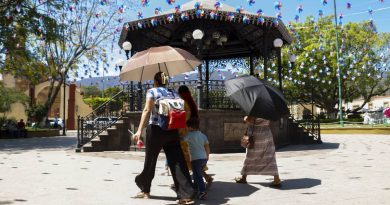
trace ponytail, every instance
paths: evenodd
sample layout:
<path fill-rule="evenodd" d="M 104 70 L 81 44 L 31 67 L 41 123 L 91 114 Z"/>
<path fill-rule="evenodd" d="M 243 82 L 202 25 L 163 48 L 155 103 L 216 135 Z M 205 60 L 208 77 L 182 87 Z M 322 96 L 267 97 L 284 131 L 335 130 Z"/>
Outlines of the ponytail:
<path fill-rule="evenodd" d="M 154 77 L 154 83 L 155 87 L 163 87 L 168 84 L 169 76 L 167 75 L 163 72 L 157 72 Z"/>

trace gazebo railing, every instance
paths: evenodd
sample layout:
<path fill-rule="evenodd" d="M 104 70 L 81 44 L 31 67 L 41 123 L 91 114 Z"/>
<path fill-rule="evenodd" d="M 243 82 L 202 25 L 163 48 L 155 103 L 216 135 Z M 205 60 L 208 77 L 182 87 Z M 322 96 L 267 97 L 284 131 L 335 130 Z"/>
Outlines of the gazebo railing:
<path fill-rule="evenodd" d="M 220 80 L 210 80 L 209 82 L 203 81 L 202 86 L 202 95 L 201 103 L 200 107 L 206 109 L 239 109 L 226 95 L 224 81 Z M 129 100 L 128 105 L 130 111 L 140 111 L 143 109 L 147 90 L 153 87 L 153 84 L 133 84 L 124 85 L 124 92 L 129 96 Z M 190 80 L 186 81 L 180 81 L 170 82 L 167 87 L 176 91 L 177 92 L 178 88 L 182 85 L 186 85 L 190 90 L 195 101 L 199 95 L 198 82 L 197 80 Z"/>

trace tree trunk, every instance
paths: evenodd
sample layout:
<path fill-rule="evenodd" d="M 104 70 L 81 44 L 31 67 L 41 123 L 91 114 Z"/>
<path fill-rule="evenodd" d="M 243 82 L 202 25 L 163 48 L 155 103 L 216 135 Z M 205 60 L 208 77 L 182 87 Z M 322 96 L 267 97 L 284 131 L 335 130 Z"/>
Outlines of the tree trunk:
<path fill-rule="evenodd" d="M 46 112 L 46 117 L 48 116 L 49 112 L 52 107 L 59 92 L 63 84 L 63 79 L 59 80 L 57 85 L 55 85 L 55 81 L 52 83 L 51 84 L 50 90 L 48 95 L 48 99 L 46 103 L 45 102 Z"/>

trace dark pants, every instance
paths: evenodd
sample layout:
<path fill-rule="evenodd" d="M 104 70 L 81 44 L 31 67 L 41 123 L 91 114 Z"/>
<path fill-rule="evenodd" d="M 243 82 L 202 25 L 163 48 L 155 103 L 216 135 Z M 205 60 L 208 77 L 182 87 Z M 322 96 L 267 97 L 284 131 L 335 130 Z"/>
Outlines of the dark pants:
<path fill-rule="evenodd" d="M 168 164 L 170 168 L 178 197 L 185 199 L 192 198 L 194 192 L 189 171 L 186 164 L 182 150 L 180 144 L 180 140 L 179 135 L 177 130 L 169 130 L 171 131 L 162 130 L 159 126 L 153 125 L 147 126 L 146 141 L 145 159 L 143 171 L 135 178 L 135 182 L 142 192 L 150 192 L 151 183 L 154 177 L 155 173 L 155 169 L 157 160 L 160 150 L 163 148 L 167 158 Z"/>
<path fill-rule="evenodd" d="M 195 183 L 196 189 L 200 192 L 205 192 L 206 188 L 205 189 L 205 184 L 203 180 L 203 168 L 207 163 L 207 159 L 197 159 L 199 160 L 195 160 L 191 161 L 191 162 L 193 173 L 194 185 Z"/>
<path fill-rule="evenodd" d="M 17 136 L 18 134 L 18 137 L 22 138 L 26 138 L 27 136 L 27 129 L 18 129 L 17 133 L 18 132 Z"/>

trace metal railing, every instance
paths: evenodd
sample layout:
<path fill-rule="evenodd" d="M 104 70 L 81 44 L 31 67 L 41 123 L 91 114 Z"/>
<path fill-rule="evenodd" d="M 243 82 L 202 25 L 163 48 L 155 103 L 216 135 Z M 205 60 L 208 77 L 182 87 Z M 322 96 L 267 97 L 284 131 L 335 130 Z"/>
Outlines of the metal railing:
<path fill-rule="evenodd" d="M 85 117 L 78 116 L 78 128 L 77 133 L 78 143 L 77 147 L 80 148 L 86 144 L 113 125 L 122 118 L 123 114 L 129 111 L 133 112 L 142 110 L 144 106 L 146 94 L 147 90 L 153 87 L 153 84 L 147 83 L 143 84 L 135 83 L 131 83 L 123 86 L 123 89 L 109 100 L 98 107 Z M 236 110 L 240 108 L 226 96 L 224 81 L 220 80 L 211 80 L 202 82 L 202 87 L 199 87 L 198 81 L 194 80 L 189 81 L 179 81 L 169 83 L 168 88 L 176 90 L 182 85 L 188 86 L 195 100 L 200 93 L 202 97 L 200 107 L 206 109 Z M 319 142 L 321 141 L 320 128 L 320 122 L 318 118 L 313 118 L 306 120 L 297 121 L 292 118 L 294 122 L 295 122 Z"/>
<path fill-rule="evenodd" d="M 220 80 L 211 80 L 207 82 L 203 81 L 201 89 L 202 94 L 202 98 L 200 107 L 206 109 L 238 109 L 238 106 L 229 99 L 226 95 L 224 81 Z M 146 93 L 147 90 L 153 87 L 153 84 L 129 84 L 124 86 L 124 91 L 129 97 L 128 110 L 133 111 L 141 111 L 144 106 Z M 188 81 L 180 81 L 172 82 L 168 84 L 167 88 L 177 91 L 181 85 L 186 85 L 190 90 L 194 99 L 196 99 L 200 93 L 200 91 L 198 88 L 198 81 L 194 80 Z"/>
<path fill-rule="evenodd" d="M 298 124 L 298 126 L 304 129 L 304 131 L 314 138 L 314 140 L 318 142 L 318 143 L 322 143 L 321 137 L 320 124 L 320 118 L 317 116 L 310 115 L 308 119 L 296 120 L 291 116 L 294 122 Z"/>
<path fill-rule="evenodd" d="M 126 111 L 126 107 L 125 107 L 123 102 L 126 96 L 124 92 L 121 91 L 115 95 L 109 100 L 101 105 L 97 108 L 92 111 L 91 113 L 84 117 L 78 116 L 77 125 L 78 128 L 77 133 L 77 139 L 78 141 L 77 148 L 80 148 L 89 142 L 104 131 L 106 130 L 122 118 L 123 113 Z"/>
<path fill-rule="evenodd" d="M 77 120 L 78 129 L 77 131 L 78 143 L 77 147 L 80 148 L 86 144 L 113 125 L 120 119 L 126 111 L 140 111 L 143 109 L 147 90 L 153 87 L 153 84 L 147 83 L 143 84 L 135 83 L 131 83 L 123 86 L 123 89 L 109 100 L 98 107 L 85 117 L 78 116 L 78 122 Z M 201 92 L 203 92 L 203 98 L 201 107 L 207 109 L 238 109 L 238 107 L 233 103 L 225 95 L 224 81 L 211 80 L 207 82 L 204 80 Z M 192 93 L 194 99 L 196 99 L 200 91 L 198 88 L 198 81 L 194 80 L 189 81 L 178 81 L 169 83 L 167 87 L 176 91 L 182 85 L 188 86 Z"/>

